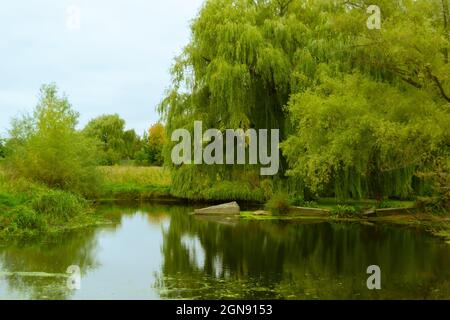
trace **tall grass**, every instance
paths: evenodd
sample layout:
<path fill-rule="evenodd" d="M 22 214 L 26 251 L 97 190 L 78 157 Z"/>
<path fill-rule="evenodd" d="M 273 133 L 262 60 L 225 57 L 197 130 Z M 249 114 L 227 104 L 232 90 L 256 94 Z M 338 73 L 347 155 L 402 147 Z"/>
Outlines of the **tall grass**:
<path fill-rule="evenodd" d="M 51 189 L 45 185 L 32 182 L 24 178 L 11 179 L 0 165 L 0 237 L 6 235 L 27 235 L 52 230 L 50 229 L 63 227 L 76 220 L 84 214 L 89 212 L 89 206 L 86 200 L 75 194 L 65 191 Z"/>
<path fill-rule="evenodd" d="M 161 167 L 145 167 L 123 166 L 104 166 L 99 168 L 100 172 L 104 175 L 104 182 L 108 184 L 126 184 L 147 185 L 170 186 L 171 182 L 171 177 L 169 171 Z"/>
<path fill-rule="evenodd" d="M 171 176 L 169 171 L 160 167 L 144 167 L 122 166 L 111 166 L 109 167 L 100 167 L 99 170 L 103 176 L 104 184 L 100 196 L 102 199 L 125 200 L 148 200 L 156 198 L 166 197 L 170 195 Z"/>

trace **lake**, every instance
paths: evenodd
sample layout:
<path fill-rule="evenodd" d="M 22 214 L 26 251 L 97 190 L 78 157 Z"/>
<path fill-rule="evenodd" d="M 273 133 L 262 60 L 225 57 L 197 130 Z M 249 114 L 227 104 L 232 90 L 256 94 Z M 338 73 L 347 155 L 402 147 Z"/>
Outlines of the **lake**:
<path fill-rule="evenodd" d="M 193 208 L 188 206 L 153 204 L 139 205 L 110 205 L 101 205 L 98 210 L 114 222 L 110 225 L 93 227 L 41 238 L 0 244 L 0 299 L 273 299 L 450 299 L 450 245 L 418 229 L 356 223 L 334 223 L 311 221 L 252 221 L 240 219 L 206 219 L 191 215 Z M 373 291 L 367 288 L 367 268 L 372 265 L 380 265 L 382 289 Z M 79 266 L 81 273 L 81 288 L 77 290 L 68 288 L 66 269 L 73 265 Z"/>

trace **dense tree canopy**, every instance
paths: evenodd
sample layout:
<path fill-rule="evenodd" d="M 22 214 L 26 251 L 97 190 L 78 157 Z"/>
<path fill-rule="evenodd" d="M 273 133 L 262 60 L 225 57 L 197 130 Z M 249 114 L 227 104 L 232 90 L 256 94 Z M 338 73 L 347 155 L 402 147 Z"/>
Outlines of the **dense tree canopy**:
<path fill-rule="evenodd" d="M 230 0 L 207 0 L 192 25 L 192 40 L 175 62 L 172 72 L 174 83 L 159 108 L 167 121 L 168 134 L 179 127 L 191 129 L 195 120 L 201 120 L 209 128 L 279 128 L 284 142 L 282 150 L 287 162 L 282 171 L 304 188 L 341 197 L 404 195 L 410 193 L 421 171 L 429 170 L 442 154 L 446 154 L 449 146 L 449 100 L 450 95 L 449 34 L 449 8 L 447 0 L 376 0 L 332 1 L 274 0 L 270 1 Z M 213 179 L 229 177 L 230 168 L 207 169 L 200 166 L 183 166 L 175 171 L 174 187 L 195 183 L 194 178 L 203 173 Z M 381 29 L 371 29 L 367 27 L 369 5 L 377 5 L 381 10 Z"/>
<path fill-rule="evenodd" d="M 126 152 L 130 153 L 133 148 L 133 141 L 137 136 L 131 132 L 125 133 L 125 122 L 119 115 L 115 114 L 113 115 L 103 115 L 91 120 L 86 126 L 83 131 L 86 136 L 97 139 L 101 146 L 102 154 L 102 164 L 107 165 L 115 164 L 122 160 Z"/>
<path fill-rule="evenodd" d="M 39 182 L 44 183 L 49 186 L 88 195 L 97 189 L 98 181 L 98 176 L 96 172 L 97 159 L 95 143 L 76 130 L 78 115 L 74 110 L 65 96 L 59 96 L 56 86 L 52 84 L 42 86 L 39 102 L 32 115 L 27 115 L 13 121 L 9 142 L 11 154 L 8 158 L 8 165 L 14 175 L 24 177 Z"/>
<path fill-rule="evenodd" d="M 164 125 L 160 123 L 156 123 L 149 128 L 148 132 L 145 132 L 142 138 L 141 143 L 141 149 L 136 154 L 136 161 L 141 164 L 153 165 L 157 165 L 159 166 L 163 165 L 164 160 L 163 157 L 163 151 L 166 145 L 167 141 L 165 129 Z"/>

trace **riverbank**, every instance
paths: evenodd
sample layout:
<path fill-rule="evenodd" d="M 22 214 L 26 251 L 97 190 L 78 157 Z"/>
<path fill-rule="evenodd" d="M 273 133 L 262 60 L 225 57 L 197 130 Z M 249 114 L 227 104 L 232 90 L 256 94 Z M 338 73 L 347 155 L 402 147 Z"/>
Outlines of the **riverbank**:
<path fill-rule="evenodd" d="M 119 200 L 120 201 L 147 201 L 151 200 L 173 198 L 170 192 L 171 180 L 170 172 L 162 167 L 144 167 L 122 166 L 114 166 L 106 167 L 98 167 L 103 177 L 103 185 L 96 200 L 101 201 Z"/>
<path fill-rule="evenodd" d="M 30 182 L 24 179 L 10 179 L 0 167 L 0 238 L 15 236 L 29 236 L 40 233 L 47 233 L 58 232 L 92 225 L 108 223 L 108 219 L 96 213 L 96 203 L 115 201 L 147 202 L 154 201 L 213 203 L 229 200 L 237 200 L 241 203 L 251 203 L 259 207 L 263 207 L 262 195 L 252 189 L 243 188 L 228 182 L 219 183 L 212 189 L 208 189 L 201 195 L 189 199 L 175 196 L 171 191 L 171 178 L 169 170 L 159 167 L 112 166 L 114 167 L 98 167 L 103 179 L 102 186 L 94 199 L 87 200 L 77 195 L 64 191 L 52 189 L 40 184 Z M 314 202 L 306 202 L 307 209 L 290 215 L 263 215 L 252 212 L 242 212 L 242 219 L 273 220 L 310 220 L 333 221 L 357 221 L 365 223 L 386 223 L 424 228 L 437 236 L 441 237 L 450 243 L 450 216 L 427 213 L 403 213 L 384 216 L 374 214 L 381 206 L 374 200 L 351 200 L 344 203 L 337 203 L 335 199 L 324 198 Z M 414 206 L 414 201 L 388 201 L 381 204 L 382 208 L 408 208 Z M 362 211 L 371 213 L 373 215 L 364 215 Z M 325 214 L 315 214 L 315 212 L 325 212 Z M 309 209 L 312 213 L 305 214 Z"/>
<path fill-rule="evenodd" d="M 78 195 L 68 192 L 49 188 L 43 185 L 31 182 L 24 179 L 12 179 L 6 176 L 1 170 L 0 173 L 0 238 L 15 237 L 15 236 L 22 237 L 32 236 L 41 233 L 45 233 L 58 232 L 97 223 L 91 203 L 87 200 Z"/>

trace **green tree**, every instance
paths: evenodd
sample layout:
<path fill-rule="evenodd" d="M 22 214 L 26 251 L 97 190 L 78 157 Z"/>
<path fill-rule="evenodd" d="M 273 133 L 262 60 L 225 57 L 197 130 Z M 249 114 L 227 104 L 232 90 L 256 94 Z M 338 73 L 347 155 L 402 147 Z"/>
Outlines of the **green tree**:
<path fill-rule="evenodd" d="M 0 139 L 0 158 L 5 158 L 6 154 L 6 150 L 5 143 L 4 139 Z"/>
<path fill-rule="evenodd" d="M 205 128 L 216 128 L 222 130 L 231 128 L 280 129 L 282 138 L 286 136 L 286 114 L 283 107 L 287 102 L 291 91 L 291 82 L 289 78 L 295 56 L 297 42 L 302 40 L 303 24 L 294 10 L 287 12 L 291 1 L 210 0 L 206 2 L 192 25 L 192 40 L 180 56 L 176 58 L 172 71 L 173 80 L 171 88 L 160 106 L 160 111 L 166 121 L 168 137 L 175 129 L 184 128 L 192 131 L 194 120 L 202 120 Z M 234 176 L 246 171 L 259 169 L 251 166 L 235 166 L 217 165 L 212 168 L 208 166 L 184 166 L 173 168 L 174 179 L 173 192 L 196 186 L 200 177 L 214 185 L 217 181 L 232 180 Z M 166 152 L 165 157 L 170 165 L 170 152 Z M 281 173 L 285 170 L 282 160 Z M 171 142 L 166 150 L 171 150 Z"/>
<path fill-rule="evenodd" d="M 295 188 L 312 190 L 341 197 L 404 195 L 410 192 L 419 171 L 431 166 L 434 158 L 442 156 L 448 146 L 449 137 L 446 123 L 449 110 L 450 85 L 448 0 L 381 0 L 329 1 L 276 0 L 262 1 L 232 0 L 207 0 L 192 26 L 192 40 L 175 62 L 172 72 L 172 87 L 159 108 L 167 122 L 168 137 L 177 128 L 191 129 L 194 120 L 201 120 L 207 128 L 278 128 L 285 143 L 283 153 L 289 164 L 288 173 Z M 249 167 L 185 166 L 174 168 L 173 191 L 195 185 L 199 178 L 213 181 L 231 179 L 233 171 L 249 170 Z M 369 4 L 381 7 L 381 30 L 369 29 L 367 25 Z M 282 162 L 282 174 L 286 172 L 286 163 Z"/>
<path fill-rule="evenodd" d="M 102 165 L 111 165 L 116 164 L 125 157 L 126 152 L 125 133 L 125 122 L 119 115 L 115 114 L 113 115 L 103 115 L 91 120 L 83 130 L 84 134 L 88 137 L 94 138 L 100 143 L 100 147 L 102 152 L 101 161 Z"/>
<path fill-rule="evenodd" d="M 136 154 L 141 148 L 141 141 L 140 137 L 136 134 L 135 130 L 128 130 L 123 133 L 124 146 L 124 151 L 123 156 L 128 160 L 136 159 L 135 158 Z"/>
<path fill-rule="evenodd" d="M 157 165 L 163 165 L 163 150 L 165 146 L 166 142 L 166 138 L 165 127 L 160 123 L 158 123 L 149 128 L 149 133 L 148 138 L 149 150 L 149 154 L 151 163 Z"/>
<path fill-rule="evenodd" d="M 139 163 L 143 164 L 160 166 L 164 164 L 163 151 L 166 145 L 166 138 L 165 127 L 160 123 L 158 123 L 152 126 L 151 126 L 147 133 L 146 131 L 142 138 L 142 146 L 139 152 L 136 157 Z"/>
<path fill-rule="evenodd" d="M 322 192 L 331 185 L 334 194 L 340 198 L 369 196 L 379 198 L 385 195 L 406 196 L 410 194 L 414 175 L 442 148 L 442 141 L 448 140 L 450 129 L 450 114 L 446 109 L 435 104 L 433 96 L 426 92 L 412 88 L 401 89 L 386 83 L 374 81 L 358 73 L 337 77 L 324 73 L 320 78 L 320 84 L 304 92 L 293 95 L 288 106 L 293 124 L 298 129 L 283 144 L 283 150 L 289 161 L 290 169 L 289 174 L 305 179 L 306 184 L 315 191 Z"/>
<path fill-rule="evenodd" d="M 52 84 L 42 86 L 40 93 L 40 100 L 32 115 L 28 115 L 13 121 L 10 133 L 10 146 L 11 154 L 8 158 L 8 166 L 15 175 L 24 177 L 47 185 L 54 188 L 58 188 L 86 195 L 94 193 L 99 182 L 99 176 L 96 169 L 97 161 L 95 143 L 75 130 L 79 114 L 74 110 L 65 96 L 59 96 L 56 85 Z"/>
<path fill-rule="evenodd" d="M 306 43 L 293 70 L 291 81 L 296 89 L 287 106 L 294 129 L 283 150 L 289 161 L 291 175 L 304 180 L 308 186 L 319 192 L 331 187 L 337 197 L 349 197 L 395 195 L 405 195 L 410 193 L 414 179 L 425 167 L 429 170 L 435 160 L 448 152 L 449 140 L 449 114 L 450 66 L 448 62 L 449 35 L 448 30 L 448 0 L 389 1 L 374 1 L 330 2 L 326 5 L 320 1 L 305 6 L 305 11 L 316 12 L 321 7 L 320 29 L 314 21 L 304 39 Z M 371 30 L 365 26 L 368 5 L 378 5 L 382 12 L 382 26 L 380 30 Z"/>

